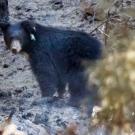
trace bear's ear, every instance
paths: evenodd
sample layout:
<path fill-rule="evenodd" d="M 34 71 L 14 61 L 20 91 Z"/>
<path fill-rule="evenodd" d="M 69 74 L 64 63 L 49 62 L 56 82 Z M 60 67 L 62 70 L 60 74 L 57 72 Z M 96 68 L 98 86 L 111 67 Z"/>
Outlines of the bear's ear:
<path fill-rule="evenodd" d="M 10 25 L 9 23 L 5 22 L 0 22 L 0 27 L 3 33 L 4 32 L 5 32 Z"/>
<path fill-rule="evenodd" d="M 36 23 L 32 21 L 27 20 L 22 22 L 21 21 L 21 26 L 22 26 L 24 30 L 30 34 L 34 34 L 36 31 Z"/>
<path fill-rule="evenodd" d="M 36 23 L 32 21 L 27 20 L 22 22 L 21 23 L 22 28 L 26 31 L 26 33 L 30 35 L 31 39 L 32 40 L 36 40 L 35 36 L 36 34 Z"/>

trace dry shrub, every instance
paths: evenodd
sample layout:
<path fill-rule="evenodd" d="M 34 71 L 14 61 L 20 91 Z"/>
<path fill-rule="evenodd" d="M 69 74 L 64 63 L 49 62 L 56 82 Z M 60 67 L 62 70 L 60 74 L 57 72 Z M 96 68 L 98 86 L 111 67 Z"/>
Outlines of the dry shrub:
<path fill-rule="evenodd" d="M 98 19 L 102 21 L 100 26 L 93 30 L 98 30 L 102 25 L 103 27 L 102 31 L 100 31 L 103 35 L 105 43 L 105 57 L 101 63 L 97 67 L 93 74 L 96 79 L 92 79 L 96 81 L 99 87 L 99 94 L 101 98 L 101 107 L 95 109 L 95 113 L 93 117 L 93 124 L 103 123 L 111 127 L 124 127 L 127 131 L 131 131 L 131 126 L 135 120 L 135 30 L 133 29 L 135 25 L 131 20 L 134 20 L 135 14 L 135 7 L 131 6 L 127 7 L 122 6 L 124 5 L 123 0 L 96 0 L 96 5 L 89 4 L 84 4 L 83 8 L 85 9 L 84 12 L 88 13 Z"/>
<path fill-rule="evenodd" d="M 108 22 L 107 27 L 106 35 L 107 33 L 108 37 L 106 39 L 106 49 L 108 53 L 113 52 L 117 52 L 115 51 L 119 52 L 126 51 L 127 49 L 131 44 L 131 43 L 134 39 L 135 32 L 134 29 L 130 28 L 128 22 L 129 24 L 128 18 L 113 18 L 112 20 Z"/>
<path fill-rule="evenodd" d="M 81 10 L 84 15 L 84 18 L 87 19 L 87 16 L 94 16 L 96 20 L 100 21 L 104 21 L 108 16 L 108 12 L 110 11 L 113 6 L 115 7 L 116 0 L 96 0 L 93 2 L 92 0 L 90 1 L 82 0 L 81 3 Z"/>
<path fill-rule="evenodd" d="M 104 123 L 111 127 L 117 126 L 120 127 L 125 127 L 125 126 L 129 128 L 132 123 L 134 123 L 135 119 L 135 39 L 131 42 L 130 40 L 129 45 L 127 51 L 113 53 L 104 59 L 99 65 L 96 70 L 94 74 L 93 74 L 97 80 L 97 83 L 99 87 L 99 94 L 101 97 L 101 108 L 93 118 L 94 125 L 95 124 Z"/>

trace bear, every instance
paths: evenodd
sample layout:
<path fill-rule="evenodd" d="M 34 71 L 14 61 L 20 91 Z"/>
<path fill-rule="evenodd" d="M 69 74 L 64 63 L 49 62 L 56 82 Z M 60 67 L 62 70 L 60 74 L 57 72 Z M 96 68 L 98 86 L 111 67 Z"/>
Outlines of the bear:
<path fill-rule="evenodd" d="M 87 86 L 88 77 L 85 73 L 86 67 L 83 66 L 82 61 L 86 60 L 89 61 L 95 61 L 101 58 L 102 52 L 102 45 L 100 41 L 88 34 L 84 32 L 80 31 L 68 30 L 63 28 L 59 28 L 47 26 L 42 25 L 34 21 L 26 20 L 13 24 L 1 22 L 0 27 L 2 31 L 4 36 L 4 40 L 7 47 L 9 49 L 14 53 L 24 52 L 28 54 L 31 67 L 34 74 L 38 82 L 43 96 L 52 97 L 55 92 L 58 92 L 59 97 L 63 97 L 65 91 L 65 87 L 68 83 L 69 92 L 71 96 L 71 99 L 77 97 L 81 97 L 89 91 L 89 89 Z"/>

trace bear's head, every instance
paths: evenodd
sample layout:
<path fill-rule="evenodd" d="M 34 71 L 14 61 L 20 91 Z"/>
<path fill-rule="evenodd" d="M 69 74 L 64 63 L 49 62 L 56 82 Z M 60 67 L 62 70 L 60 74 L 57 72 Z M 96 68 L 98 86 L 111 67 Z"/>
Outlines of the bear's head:
<path fill-rule="evenodd" d="M 18 53 L 22 51 L 26 51 L 25 50 L 31 43 L 31 42 L 36 40 L 34 34 L 36 30 L 36 24 L 34 22 L 30 21 L 24 21 L 17 23 L 13 24 L 2 22 L 0 23 L 0 27 L 2 31 L 4 36 L 4 40 L 7 47 L 9 49 L 14 53 Z"/>

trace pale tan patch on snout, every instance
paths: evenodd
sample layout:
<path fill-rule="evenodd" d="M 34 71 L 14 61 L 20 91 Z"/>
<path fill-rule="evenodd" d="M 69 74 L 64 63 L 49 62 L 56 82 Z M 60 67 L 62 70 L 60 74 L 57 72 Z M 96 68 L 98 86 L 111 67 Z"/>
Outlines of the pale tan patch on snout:
<path fill-rule="evenodd" d="M 19 40 L 13 40 L 11 44 L 11 51 L 14 53 L 19 53 L 21 50 L 22 49 L 21 44 Z"/>

